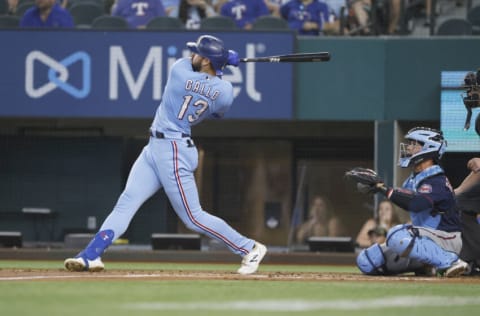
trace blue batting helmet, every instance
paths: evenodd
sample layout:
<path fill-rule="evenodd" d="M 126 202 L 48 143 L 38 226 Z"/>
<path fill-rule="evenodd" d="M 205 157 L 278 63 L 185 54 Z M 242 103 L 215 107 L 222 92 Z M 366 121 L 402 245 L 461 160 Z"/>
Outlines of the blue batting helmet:
<path fill-rule="evenodd" d="M 186 45 L 192 52 L 201 56 L 209 59 L 213 67 L 216 71 L 217 75 L 223 75 L 222 69 L 226 66 L 228 59 L 229 54 L 227 49 L 225 49 L 223 42 L 219 39 L 213 36 L 209 35 L 203 35 L 198 38 L 197 42 L 188 42 Z"/>

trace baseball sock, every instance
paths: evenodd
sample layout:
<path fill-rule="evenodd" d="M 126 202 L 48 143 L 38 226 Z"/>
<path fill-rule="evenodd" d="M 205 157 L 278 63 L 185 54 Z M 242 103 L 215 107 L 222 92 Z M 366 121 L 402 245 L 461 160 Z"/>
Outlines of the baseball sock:
<path fill-rule="evenodd" d="M 105 230 L 98 232 L 95 236 L 83 251 L 78 254 L 77 257 L 81 257 L 85 258 L 89 260 L 94 260 L 102 255 L 106 248 L 107 248 L 112 244 L 113 240 L 114 234 L 113 230 Z"/>

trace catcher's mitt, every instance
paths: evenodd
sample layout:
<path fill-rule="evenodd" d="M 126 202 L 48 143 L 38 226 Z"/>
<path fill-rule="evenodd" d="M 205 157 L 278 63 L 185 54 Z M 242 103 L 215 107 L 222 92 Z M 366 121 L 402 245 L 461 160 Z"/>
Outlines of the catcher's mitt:
<path fill-rule="evenodd" d="M 350 170 L 345 173 L 345 177 L 357 183 L 357 188 L 359 192 L 364 193 L 374 193 L 378 192 L 383 191 L 384 186 L 383 185 L 383 181 L 374 170 L 360 167 L 357 167 Z"/>

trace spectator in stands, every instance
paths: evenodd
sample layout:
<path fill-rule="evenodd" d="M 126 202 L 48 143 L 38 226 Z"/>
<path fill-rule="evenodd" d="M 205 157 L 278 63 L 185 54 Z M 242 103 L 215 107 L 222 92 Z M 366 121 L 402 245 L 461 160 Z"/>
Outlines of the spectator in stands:
<path fill-rule="evenodd" d="M 264 0 L 266 5 L 269 10 L 271 15 L 273 16 L 280 17 L 280 8 L 284 1 L 280 0 Z"/>
<path fill-rule="evenodd" d="M 199 29 L 201 20 L 206 17 L 214 16 L 216 13 L 211 5 L 205 0 L 181 0 L 179 10 L 179 14 L 178 16 L 184 24 L 187 29 Z"/>
<path fill-rule="evenodd" d="M 122 17 L 128 22 L 130 27 L 138 29 L 145 28 L 146 24 L 153 18 L 166 15 L 164 7 L 161 0 L 117 0 L 114 4 L 112 8 L 112 15 Z"/>
<path fill-rule="evenodd" d="M 21 19 L 20 24 L 21 27 L 55 27 L 74 28 L 74 22 L 72 17 L 69 12 L 56 2 L 56 0 L 35 0 L 35 6 L 34 6 L 26 11 Z"/>
<path fill-rule="evenodd" d="M 224 16 L 232 18 L 235 22 L 238 28 L 248 30 L 250 30 L 254 21 L 261 16 L 270 15 L 270 12 L 264 0 L 231 0 L 222 5 L 220 10 L 220 14 Z"/>
<path fill-rule="evenodd" d="M 211 3 L 214 9 L 217 14 L 220 14 L 221 8 L 228 0 L 211 0 Z"/>
<path fill-rule="evenodd" d="M 358 34 L 364 34 L 362 35 L 370 34 L 370 14 L 372 9 L 371 0 L 350 0 L 350 8 L 353 14 L 356 24 L 357 24 Z"/>
<path fill-rule="evenodd" d="M 346 21 L 348 14 L 348 8 L 346 0 L 322 0 L 328 5 L 330 15 L 328 24 L 324 25 L 323 30 L 324 35 L 339 35 L 340 31 L 342 15 L 342 7 L 343 9 L 343 17 Z M 344 34 L 347 32 L 344 30 Z"/>
<path fill-rule="evenodd" d="M 401 13 L 401 0 L 391 0 L 382 4 L 384 5 L 388 5 L 388 8 L 379 9 L 377 1 L 377 7 L 373 6 L 371 0 L 348 0 L 351 19 L 349 25 L 351 35 L 371 35 L 373 30 L 382 34 L 387 34 L 392 35 L 396 33 Z M 375 10 L 377 16 L 376 23 L 382 24 L 380 25 L 373 26 L 371 18 L 372 10 Z"/>
<path fill-rule="evenodd" d="M 111 14 L 113 7 L 116 1 L 117 0 L 103 0 L 104 7 L 104 11 L 107 13 Z"/>
<path fill-rule="evenodd" d="M 316 236 L 325 236 L 336 237 L 341 236 L 342 232 L 341 226 L 338 218 L 334 216 L 332 207 L 329 201 L 325 197 L 317 195 L 312 200 L 307 220 L 298 227 L 296 234 L 296 239 L 298 243 L 304 243 L 309 237 Z"/>
<path fill-rule="evenodd" d="M 362 248 L 366 248 L 376 243 L 381 244 L 386 241 L 384 240 L 386 236 L 388 230 L 392 227 L 400 223 L 396 215 L 393 203 L 388 200 L 383 200 L 378 204 L 377 214 L 376 218 L 369 219 L 365 222 L 357 236 L 356 241 L 357 245 Z"/>
<path fill-rule="evenodd" d="M 16 12 L 19 0 L 7 0 L 7 5 L 8 9 L 7 11 L 7 15 L 16 15 Z"/>
<path fill-rule="evenodd" d="M 397 27 L 400 20 L 401 10 L 401 0 L 392 0 L 390 1 L 389 2 L 389 10 L 388 25 L 387 34 L 392 35 L 396 33 Z"/>
<path fill-rule="evenodd" d="M 317 36 L 321 34 L 325 25 L 329 23 L 330 15 L 327 4 L 318 0 L 290 0 L 290 1 L 282 5 L 280 9 L 281 16 L 288 21 L 290 28 L 297 31 L 297 34 L 302 35 L 310 35 Z"/>
<path fill-rule="evenodd" d="M 425 0 L 425 21 L 424 26 L 430 26 L 431 22 L 432 7 L 432 3 L 431 0 Z"/>
<path fill-rule="evenodd" d="M 179 16 L 179 14 L 180 0 L 161 0 L 165 10 L 165 14 L 168 16 L 178 18 Z"/>

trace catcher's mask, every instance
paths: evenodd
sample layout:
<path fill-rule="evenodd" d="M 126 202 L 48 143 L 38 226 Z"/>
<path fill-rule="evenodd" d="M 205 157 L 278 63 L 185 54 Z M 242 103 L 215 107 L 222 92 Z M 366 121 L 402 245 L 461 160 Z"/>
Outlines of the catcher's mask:
<path fill-rule="evenodd" d="M 407 132 L 405 139 L 409 141 L 413 141 L 422 146 L 421 150 L 413 154 L 409 147 L 410 143 L 400 143 L 400 155 L 398 165 L 404 168 L 417 164 L 427 159 L 432 159 L 437 162 L 438 162 L 446 150 L 447 144 L 442 132 L 438 130 L 426 127 L 416 127 Z"/>
<path fill-rule="evenodd" d="M 463 102 L 467 111 L 467 115 L 464 127 L 464 130 L 468 130 L 470 128 L 470 124 L 472 113 L 472 108 L 480 107 L 480 69 L 476 72 L 468 72 L 464 78 L 464 82 L 466 90 L 463 96 Z M 475 121 L 475 128 L 476 134 L 480 136 L 480 117 L 478 114 Z"/>

